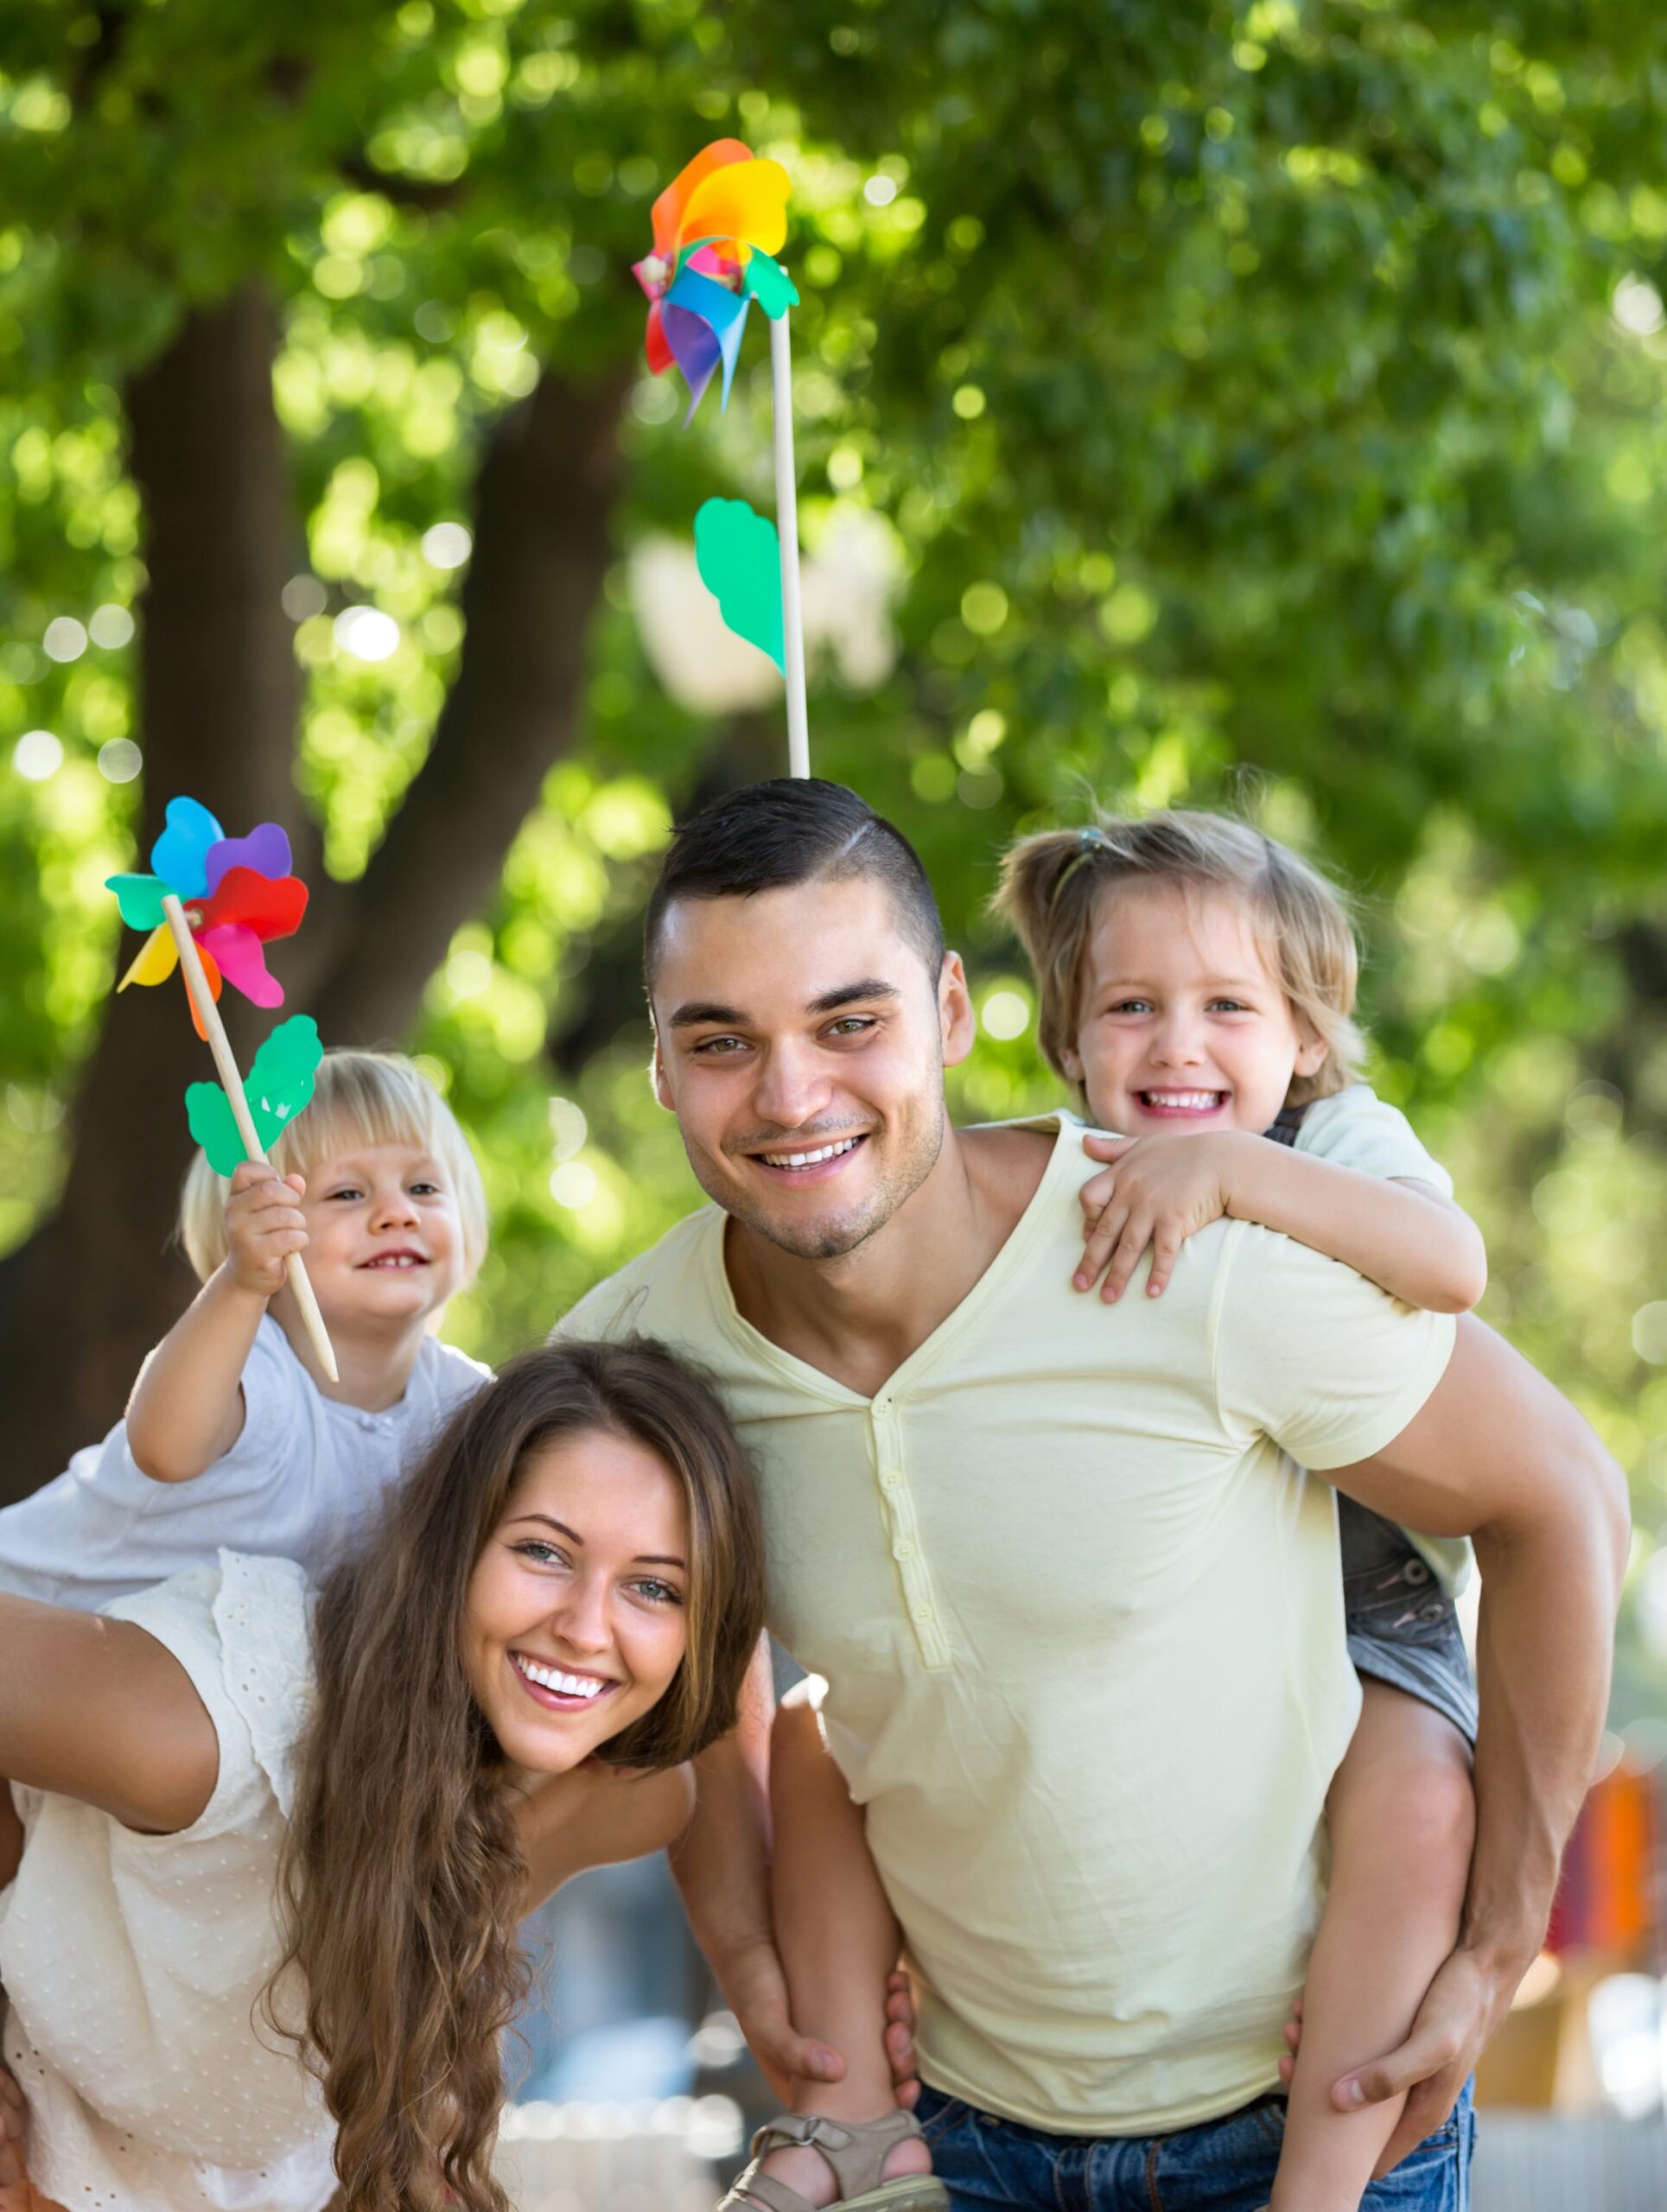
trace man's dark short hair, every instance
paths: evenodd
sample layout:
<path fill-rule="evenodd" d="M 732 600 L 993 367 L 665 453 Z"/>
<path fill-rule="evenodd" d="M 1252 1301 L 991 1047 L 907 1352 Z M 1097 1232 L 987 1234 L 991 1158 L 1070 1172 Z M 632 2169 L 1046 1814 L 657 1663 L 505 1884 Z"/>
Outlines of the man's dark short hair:
<path fill-rule="evenodd" d="M 677 900 L 741 897 L 811 882 L 866 879 L 884 884 L 892 899 L 900 931 L 921 957 L 935 988 L 945 949 L 937 902 L 919 856 L 903 835 L 850 789 L 821 779 L 785 778 L 756 784 L 714 801 L 677 829 L 648 902 L 645 920 L 645 974 L 651 988 L 665 913 Z"/>

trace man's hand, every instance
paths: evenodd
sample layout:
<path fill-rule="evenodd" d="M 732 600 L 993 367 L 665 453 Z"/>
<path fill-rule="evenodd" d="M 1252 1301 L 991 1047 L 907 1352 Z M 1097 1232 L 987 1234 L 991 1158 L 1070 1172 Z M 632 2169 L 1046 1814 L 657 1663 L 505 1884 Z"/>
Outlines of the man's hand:
<path fill-rule="evenodd" d="M 915 2017 L 912 1985 L 907 1974 L 898 1968 L 888 1979 L 885 2045 L 894 2079 L 898 2105 L 912 2110 L 919 2100 L 920 2084 L 918 2080 L 913 2037 Z"/>
<path fill-rule="evenodd" d="M 722 1989 L 749 2047 L 786 2108 L 792 2107 L 794 2082 L 838 2082 L 846 2071 L 843 2057 L 826 2044 L 799 2035 L 792 2024 L 786 1980 L 773 1945 L 761 1943 L 727 1962 L 720 1979 Z M 900 1969 L 888 1981 L 885 2044 L 900 2105 L 912 2108 L 919 2096 L 913 2041 L 914 2009 L 909 1978 Z"/>
<path fill-rule="evenodd" d="M 1187 1238 L 1229 1211 L 1229 1179 L 1243 1133 L 1225 1130 L 1131 1139 L 1085 1135 L 1083 1150 L 1092 1159 L 1112 1164 L 1083 1186 L 1078 1198 L 1090 1224 L 1083 1258 L 1073 1277 L 1073 1287 L 1087 1291 L 1104 1272 L 1101 1298 L 1113 1303 L 1120 1297 L 1148 1244 L 1154 1250 L 1147 1295 L 1160 1296 L 1170 1278 L 1180 1247 Z"/>
<path fill-rule="evenodd" d="M 1510 2009 L 1521 1980 L 1516 1970 L 1488 1969 L 1474 1953 L 1458 1948 L 1439 1969 L 1403 2043 L 1384 2056 L 1341 2077 L 1332 2087 L 1332 2102 L 1344 2113 L 1405 2094 L 1404 2109 L 1378 2160 L 1372 2178 L 1382 2178 L 1446 2120 L 1485 2047 Z M 1303 2003 L 1298 1999 L 1283 2033 L 1288 2053 L 1278 2064 L 1282 2081 L 1289 2088 L 1301 2037 Z"/>
<path fill-rule="evenodd" d="M 1405 2094 L 1404 2110 L 1374 2170 L 1374 2178 L 1381 2178 L 1446 2120 L 1482 2051 L 1510 2010 L 1524 1969 L 1487 1965 L 1478 1954 L 1461 1948 L 1453 1952 L 1438 1971 L 1403 2043 L 1384 2056 L 1341 2077 L 1332 2088 L 1332 2103 L 1343 2113 Z"/>
<path fill-rule="evenodd" d="M 838 2082 L 846 2071 L 843 2058 L 829 2046 L 799 2035 L 792 2024 L 786 1979 L 774 1945 L 762 1940 L 738 1954 L 730 1955 L 717 1969 L 721 1989 L 752 2052 L 786 2108 L 792 2107 L 794 2081 Z"/>

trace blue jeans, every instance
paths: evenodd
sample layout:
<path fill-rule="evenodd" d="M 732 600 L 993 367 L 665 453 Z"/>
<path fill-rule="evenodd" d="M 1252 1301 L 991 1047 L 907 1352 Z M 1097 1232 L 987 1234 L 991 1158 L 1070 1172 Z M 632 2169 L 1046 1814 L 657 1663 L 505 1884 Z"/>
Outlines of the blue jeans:
<path fill-rule="evenodd" d="M 1159 2137 L 1097 2139 L 1053 2135 L 983 2113 L 923 2085 L 918 2111 L 938 2174 L 949 2190 L 953 2212 L 1254 2212 L 1267 2202 L 1280 2152 L 1286 2112 L 1282 2098 L 1271 2094 L 1219 2120 Z M 1362 2201 L 1362 2212 L 1468 2212 L 1475 2123 L 1468 2083 L 1451 2116 L 1386 2177 L 1371 2185 Z"/>

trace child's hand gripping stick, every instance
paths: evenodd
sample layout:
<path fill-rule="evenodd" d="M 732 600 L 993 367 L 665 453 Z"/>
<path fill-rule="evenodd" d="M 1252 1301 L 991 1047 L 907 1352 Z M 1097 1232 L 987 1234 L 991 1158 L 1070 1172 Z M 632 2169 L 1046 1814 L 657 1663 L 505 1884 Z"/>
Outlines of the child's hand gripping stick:
<path fill-rule="evenodd" d="M 248 1160 L 262 1161 L 265 1153 L 250 1112 L 243 1084 L 180 898 L 169 890 L 161 897 L 162 912 L 175 946 L 191 1001 L 215 1062 L 217 1071 Z M 290 1254 L 285 1261 L 285 1274 L 310 1343 L 326 1375 L 332 1382 L 340 1381 L 337 1363 L 301 1255 Z"/>

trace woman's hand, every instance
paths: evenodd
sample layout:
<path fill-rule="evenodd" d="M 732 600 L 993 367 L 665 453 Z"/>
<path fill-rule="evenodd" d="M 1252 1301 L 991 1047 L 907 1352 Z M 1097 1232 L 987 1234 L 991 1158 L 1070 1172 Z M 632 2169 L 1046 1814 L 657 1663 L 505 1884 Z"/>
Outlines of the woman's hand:
<path fill-rule="evenodd" d="M 1243 1132 L 1223 1130 L 1130 1139 L 1085 1135 L 1083 1147 L 1091 1158 L 1110 1164 L 1083 1186 L 1078 1197 L 1089 1224 L 1083 1258 L 1073 1277 L 1073 1287 L 1088 1291 L 1104 1272 L 1101 1298 L 1113 1303 L 1120 1297 L 1147 1247 L 1154 1250 L 1147 1295 L 1159 1296 L 1168 1283 L 1180 1248 L 1187 1237 L 1230 1211 L 1230 1180 L 1243 1141 Z"/>
<path fill-rule="evenodd" d="M 245 1161 L 236 1168 L 225 1211 L 228 1272 L 238 1287 L 268 1300 L 284 1285 L 286 1258 L 302 1250 L 308 1243 L 305 1218 L 297 1202 L 306 1185 L 299 1174 L 279 1179 L 275 1169 L 264 1161 Z"/>

